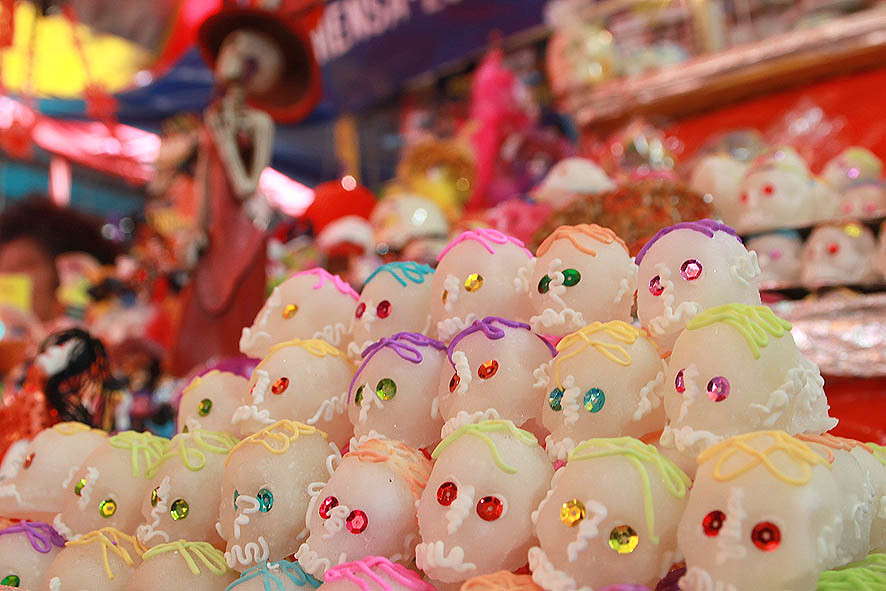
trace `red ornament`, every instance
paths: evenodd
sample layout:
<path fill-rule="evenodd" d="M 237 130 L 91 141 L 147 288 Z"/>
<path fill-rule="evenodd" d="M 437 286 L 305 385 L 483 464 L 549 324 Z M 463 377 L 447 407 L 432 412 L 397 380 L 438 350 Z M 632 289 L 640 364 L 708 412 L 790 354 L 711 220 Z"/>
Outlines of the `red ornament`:
<path fill-rule="evenodd" d="M 118 101 L 106 90 L 97 84 L 89 83 L 84 90 L 85 109 L 88 117 L 98 121 L 114 121 L 118 108 Z"/>
<path fill-rule="evenodd" d="M 503 504 L 500 499 L 494 496 L 486 496 L 479 500 L 476 507 L 476 511 L 480 518 L 486 521 L 493 521 L 498 519 L 503 513 Z"/>
<path fill-rule="evenodd" d="M 15 118 L 12 123 L 0 136 L 0 147 L 11 157 L 17 159 L 29 159 L 32 154 L 32 137 L 33 123 L 29 124 L 24 123 Z"/>
<path fill-rule="evenodd" d="M 763 192 L 766 196 L 771 196 L 774 192 L 774 186 L 770 184 L 764 185 Z"/>
<path fill-rule="evenodd" d="M 437 491 L 437 499 L 439 504 L 445 506 L 451 505 L 457 497 L 457 485 L 452 482 L 446 482 L 441 484 Z"/>
<path fill-rule="evenodd" d="M 705 535 L 711 537 L 719 536 L 718 535 L 726 519 L 725 514 L 721 511 L 715 510 L 708 513 L 703 519 L 702 525 Z"/>
<path fill-rule="evenodd" d="M 281 377 L 276 380 L 272 386 L 271 390 L 274 395 L 279 395 L 286 391 L 288 387 L 289 383 L 289 379 L 285 377 Z"/>
<path fill-rule="evenodd" d="M 360 318 L 362 317 L 365 312 L 366 308 L 366 304 L 364 302 L 360 302 L 357 306 L 355 312 L 355 317 L 359 319 Z"/>
<path fill-rule="evenodd" d="M 391 303 L 387 300 L 383 300 L 378 304 L 376 312 L 378 317 L 383 319 L 388 317 L 390 313 L 391 309 Z"/>
<path fill-rule="evenodd" d="M 778 526 L 771 522 L 764 521 L 757 524 L 753 529 L 751 535 L 751 539 L 755 546 L 759 549 L 766 552 L 770 552 L 775 550 L 779 547 L 781 535 Z"/>
<path fill-rule="evenodd" d="M 330 512 L 334 507 L 338 506 L 339 502 L 336 497 L 332 496 L 327 496 L 321 503 L 318 512 L 322 519 L 327 519 L 331 516 Z"/>
<path fill-rule="evenodd" d="M 368 519 L 365 513 L 360 510 L 353 510 L 348 516 L 346 520 L 346 526 L 349 532 L 353 534 L 359 534 L 363 532 L 368 525 Z"/>

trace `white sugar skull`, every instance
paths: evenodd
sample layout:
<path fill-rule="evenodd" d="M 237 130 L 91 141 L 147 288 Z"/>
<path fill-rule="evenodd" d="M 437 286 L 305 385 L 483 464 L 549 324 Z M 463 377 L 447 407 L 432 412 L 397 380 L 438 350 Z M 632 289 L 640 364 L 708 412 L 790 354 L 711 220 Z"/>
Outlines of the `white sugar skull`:
<path fill-rule="evenodd" d="M 530 433 L 516 428 L 511 421 L 495 420 L 465 425 L 442 441 L 433 454 L 436 460 L 426 487 L 418 506 L 419 529 L 422 541 L 416 548 L 416 565 L 432 579 L 452 583 L 503 569 L 514 570 L 525 564 L 527 551 L 535 541 L 529 516 L 544 496 L 553 471 L 544 451 Z"/>
<path fill-rule="evenodd" d="M 674 342 L 689 320 L 704 309 L 728 303 L 759 304 L 761 300 L 757 286 L 760 271 L 755 253 L 748 251 L 731 228 L 711 220 L 702 220 L 695 222 L 680 223 L 659 231 L 643 248 L 635 258 L 639 266 L 638 295 L 638 316 L 641 323 L 658 344 L 663 355 L 670 351 Z"/>
<path fill-rule="evenodd" d="M 318 490 L 328 478 L 339 455 L 337 448 L 327 441 L 325 434 L 311 426 L 292 421 L 282 420 L 240 441 L 228 455 L 221 484 L 218 533 L 227 543 L 225 556 L 228 566 L 240 572 L 254 565 L 283 559 L 295 552 L 307 535 L 305 516 L 312 490 Z"/>
<path fill-rule="evenodd" d="M 826 164 L 822 173 L 822 178 L 838 191 L 843 191 L 854 183 L 868 181 L 876 181 L 882 176 L 883 164 L 875 154 L 866 148 L 854 146 L 845 149 Z"/>
<path fill-rule="evenodd" d="M 485 419 L 507 419 L 521 426 L 538 418 L 541 411 L 540 401 L 545 392 L 536 386 L 535 369 L 552 359 L 555 350 L 526 324 L 495 317 L 488 317 L 477 321 L 453 338 L 447 353 L 450 366 L 440 373 L 438 391 L 440 412 L 444 420 L 443 437 L 465 424 Z"/>
<path fill-rule="evenodd" d="M 323 585 L 324 591 L 435 591 L 434 587 L 423 580 L 419 574 L 382 556 L 369 556 L 363 559 L 347 563 L 334 567 L 326 572 Z"/>
<path fill-rule="evenodd" d="M 349 329 L 352 315 L 359 296 L 343 279 L 320 268 L 314 268 L 294 275 L 276 287 L 258 313 L 252 326 L 243 329 L 240 341 L 240 351 L 256 359 L 266 357 L 274 345 L 296 339 L 322 339 L 339 348 L 346 349 L 350 338 Z"/>
<path fill-rule="evenodd" d="M 457 333 L 469 326 L 473 321 L 491 315 L 525 321 L 530 317 L 528 302 L 525 297 L 525 287 L 518 278 L 518 273 L 534 257 L 518 240 L 490 228 L 464 232 L 445 248 L 439 258 L 439 263 L 433 276 L 430 306 L 432 319 L 436 326 L 440 340 L 447 342 Z"/>
<path fill-rule="evenodd" d="M 10 478 L 0 481 L 0 515 L 10 518 L 51 521 L 60 510 L 68 490 L 68 486 L 88 455 L 108 439 L 106 433 L 75 422 L 64 422 L 39 432 L 32 441 L 18 451 L 18 456 L 9 460 L 15 463 L 17 472 Z"/>
<path fill-rule="evenodd" d="M 796 285 L 800 280 L 802 266 L 801 257 L 803 246 L 801 238 L 796 232 L 788 230 L 782 230 L 755 236 L 748 241 L 747 246 L 748 250 L 756 253 L 761 272 L 759 278 L 760 284 L 779 285 Z"/>
<path fill-rule="evenodd" d="M 876 255 L 875 253 L 875 265 L 884 279 L 886 279 L 886 220 L 879 228 L 879 236 Z"/>
<path fill-rule="evenodd" d="M 238 441 L 234 436 L 226 432 L 214 432 L 202 430 L 194 430 L 174 436 L 166 452 L 147 469 L 146 477 L 150 479 L 151 492 L 144 497 L 141 506 L 143 521 L 135 531 L 140 542 L 147 547 L 182 539 L 207 541 L 216 546 L 223 546 L 224 542 L 216 531 L 215 526 L 218 519 L 219 493 L 225 458 Z"/>
<path fill-rule="evenodd" d="M 868 472 L 871 476 L 874 492 L 874 498 L 873 517 L 871 533 L 871 548 L 878 549 L 886 548 L 886 447 L 873 443 L 868 443 L 858 447 L 854 446 L 851 452 L 863 465 L 868 466 Z M 864 452 L 869 452 L 875 461 L 879 463 L 878 467 Z"/>
<path fill-rule="evenodd" d="M 354 430 L 353 448 L 361 440 L 378 436 L 398 440 L 415 449 L 423 449 L 439 442 L 443 420 L 437 407 L 437 390 L 441 371 L 448 366 L 445 344 L 417 333 L 400 333 L 382 339 L 365 349 L 362 363 L 352 381 L 349 392 L 348 414 Z"/>
<path fill-rule="evenodd" d="M 611 321 L 606 323 L 595 322 L 561 340 L 557 346 L 558 355 L 542 366 L 538 378 L 544 385 L 547 394 L 542 405 L 541 422 L 551 433 L 546 440 L 546 450 L 552 459 L 564 460 L 576 445 L 589 438 L 625 435 L 638 438 L 663 427 L 665 418 L 660 396 L 666 373 L 666 366 L 659 356 L 656 345 L 642 330 L 622 321 Z"/>
<path fill-rule="evenodd" d="M 176 420 L 178 433 L 198 429 L 214 431 L 233 431 L 232 418 L 235 411 L 241 406 L 243 397 L 249 391 L 248 379 L 233 373 L 214 370 L 201 376 L 195 377 L 182 392 Z"/>
<path fill-rule="evenodd" d="M 178 591 L 185 588 L 191 591 L 224 591 L 237 577 L 237 573 L 227 567 L 223 553 L 208 543 L 179 540 L 179 541 L 157 545 L 145 552 L 142 557 L 142 562 L 135 570 L 127 586 L 125 591 Z"/>
<path fill-rule="evenodd" d="M 574 448 L 565 466 L 555 473 L 549 492 L 532 517 L 540 545 L 529 550 L 529 561 L 535 582 L 546 589 L 594 589 L 621 583 L 643 584 L 653 587 L 679 559 L 677 548 L 677 527 L 686 503 L 690 480 L 687 475 L 650 445 L 629 437 L 610 439 L 591 439 Z"/>
<path fill-rule="evenodd" d="M 767 428 L 783 429 L 793 434 L 804 432 L 821 433 L 834 427 L 837 421 L 828 416 L 828 406 L 818 368 L 800 353 L 790 333 L 791 324 L 779 318 L 768 307 L 728 304 L 707 310 L 693 319 L 678 339 L 670 358 L 664 390 L 664 405 L 668 420 L 661 438 L 662 444 L 686 454 L 694 455 L 725 437 Z"/>
<path fill-rule="evenodd" d="M 710 195 L 714 206 L 719 215 L 729 224 L 735 224 L 739 218 L 743 208 L 739 198 L 741 182 L 748 170 L 750 164 L 737 159 L 726 153 L 718 153 L 706 156 L 700 160 L 693 170 L 689 182 L 689 187 L 703 195 Z"/>
<path fill-rule="evenodd" d="M 134 538 L 112 527 L 107 527 L 87 533 L 77 540 L 68 542 L 64 549 L 59 552 L 43 574 L 41 585 L 33 588 L 42 591 L 81 591 L 99 588 L 103 591 L 126 591 L 128 583 L 139 564 L 146 549 Z"/>
<path fill-rule="evenodd" d="M 556 208 L 562 207 L 566 205 L 579 195 L 596 194 L 614 189 L 615 185 L 602 169 L 589 159 L 578 157 L 569 157 L 560 161 L 551 168 L 543 180 L 532 192 L 535 199 Z"/>
<path fill-rule="evenodd" d="M 44 573 L 54 558 L 65 545 L 65 540 L 50 526 L 42 522 L 24 521 L 0 530 L 0 584 L 9 587 L 25 589 L 37 589 Z"/>
<path fill-rule="evenodd" d="M 803 253 L 802 282 L 809 287 L 870 283 L 878 277 L 875 264 L 876 242 L 872 232 L 865 226 L 855 221 L 839 224 L 830 224 L 817 227 L 808 237 Z"/>
<path fill-rule="evenodd" d="M 332 567 L 375 555 L 388 557 L 392 562 L 408 564 L 412 561 L 418 539 L 416 507 L 431 471 L 431 462 L 419 452 L 397 441 L 370 439 L 345 455 L 322 490 L 312 491 L 312 498 L 307 510 L 306 520 L 310 535 L 294 555 L 306 572 L 319 579 Z"/>
<path fill-rule="evenodd" d="M 226 591 L 315 591 L 322 583 L 304 572 L 298 562 L 286 560 L 272 562 L 265 562 L 256 565 L 242 572 L 239 578 L 228 587 Z"/>
<path fill-rule="evenodd" d="M 637 269 L 624 242 L 609 229 L 592 224 L 560 226 L 538 248 L 537 257 L 526 270 L 529 278 L 528 291 L 533 311 L 530 324 L 538 333 L 563 336 L 595 321 L 621 320 L 630 321 L 637 280 Z M 607 281 L 595 281 L 604 276 Z"/>
<path fill-rule="evenodd" d="M 771 591 L 815 589 L 819 573 L 838 564 L 837 549 L 843 527 L 840 514 L 840 492 L 827 461 L 804 443 L 781 431 L 764 431 L 745 434 L 728 439 L 707 450 L 698 457 L 699 466 L 678 531 L 678 545 L 685 558 L 687 571 L 679 583 L 681 591 L 713 591 L 732 589 Z"/>
<path fill-rule="evenodd" d="M 127 431 L 111 437 L 94 450 L 85 460 L 79 470 L 67 481 L 61 509 L 52 522 L 55 529 L 69 540 L 73 540 L 88 532 L 104 528 L 114 528 L 126 532 L 134 532 L 142 520 L 141 509 L 142 501 L 150 491 L 150 482 L 145 475 L 146 470 L 165 452 L 169 444 L 169 440 L 146 433 Z"/>
<path fill-rule="evenodd" d="M 346 412 L 348 389 L 354 373 L 353 365 L 343 353 L 322 340 L 315 339 L 304 341 L 298 339 L 275 345 L 253 372 L 243 399 L 243 403 L 234 413 L 232 422 L 239 427 L 241 435 L 248 435 L 280 419 L 297 420 L 321 429 L 340 447 L 348 441 L 352 431 Z"/>
<path fill-rule="evenodd" d="M 367 278 L 355 310 L 351 328 L 353 341 L 349 347 L 349 354 L 358 360 L 361 352 L 370 345 L 380 339 L 401 332 L 410 332 L 431 335 L 432 324 L 429 309 L 432 286 L 431 278 L 433 271 L 432 267 L 414 262 L 394 262 L 381 265 Z"/>
<path fill-rule="evenodd" d="M 839 215 L 846 217 L 867 219 L 883 215 L 886 210 L 886 184 L 876 181 L 867 181 L 865 182 L 855 183 L 845 188 L 840 198 Z"/>

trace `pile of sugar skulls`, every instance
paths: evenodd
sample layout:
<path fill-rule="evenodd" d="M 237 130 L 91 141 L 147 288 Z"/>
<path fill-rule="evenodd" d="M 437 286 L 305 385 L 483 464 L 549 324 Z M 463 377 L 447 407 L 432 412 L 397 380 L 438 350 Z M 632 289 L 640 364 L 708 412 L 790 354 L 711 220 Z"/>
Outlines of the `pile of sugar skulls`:
<path fill-rule="evenodd" d="M 15 449 L 14 465 L 0 485 L 0 515 L 23 520 L 0 532 L 1 582 L 34 590 L 284 590 L 324 588 L 333 591 L 531 590 L 566 591 L 665 589 L 708 591 L 884 588 L 886 536 L 886 449 L 834 436 L 819 370 L 798 352 L 788 324 L 759 303 L 757 260 L 729 227 L 707 219 L 663 229 L 633 258 L 613 231 L 594 225 L 560 227 L 532 254 L 517 240 L 493 230 L 465 231 L 442 252 L 437 269 L 411 262 L 385 264 L 369 277 L 360 295 L 321 268 L 297 274 L 276 288 L 240 341 L 242 352 L 262 360 L 249 379 L 215 370 L 193 380 L 181 396 L 177 435 L 170 440 L 131 431 L 111 436 L 76 423 L 60 423 Z"/>

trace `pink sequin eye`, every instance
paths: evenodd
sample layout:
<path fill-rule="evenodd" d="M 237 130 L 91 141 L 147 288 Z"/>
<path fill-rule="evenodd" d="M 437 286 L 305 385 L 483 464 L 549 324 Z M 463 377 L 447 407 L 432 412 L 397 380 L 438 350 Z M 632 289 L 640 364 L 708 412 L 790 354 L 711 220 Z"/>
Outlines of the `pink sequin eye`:
<path fill-rule="evenodd" d="M 690 281 L 698 279 L 702 273 L 702 265 L 697 259 L 688 259 L 681 264 L 681 276 L 686 280 Z"/>
<path fill-rule="evenodd" d="M 363 532 L 368 525 L 368 519 L 365 513 L 360 510 L 352 510 L 346 519 L 346 527 L 351 534 L 359 534 Z"/>
<path fill-rule="evenodd" d="M 366 308 L 366 304 L 364 302 L 360 302 L 357 306 L 355 312 L 355 317 L 359 319 L 360 318 L 362 317 L 365 312 Z"/>
<path fill-rule="evenodd" d="M 340 504 L 337 498 L 333 496 L 327 496 L 321 503 L 318 512 L 321 518 L 325 519 L 329 519 L 331 515 L 331 510 Z"/>
<path fill-rule="evenodd" d="M 659 296 L 663 293 L 664 289 L 661 284 L 660 276 L 656 275 L 650 280 L 649 285 L 649 289 L 650 293 L 654 296 Z"/>
<path fill-rule="evenodd" d="M 782 256 L 782 251 L 779 249 L 773 249 L 769 254 L 771 260 L 776 261 L 774 260 L 779 260 Z"/>
<path fill-rule="evenodd" d="M 684 369 L 680 369 L 675 378 L 675 388 L 677 392 L 681 394 L 685 392 Z"/>
<path fill-rule="evenodd" d="M 707 394 L 710 399 L 715 402 L 719 402 L 724 400 L 729 396 L 730 390 L 730 383 L 724 376 L 716 376 L 709 381 L 707 385 Z"/>
<path fill-rule="evenodd" d="M 864 206 L 864 209 L 865 213 L 870 214 L 875 212 L 876 210 L 876 204 L 872 203 L 869 203 Z"/>

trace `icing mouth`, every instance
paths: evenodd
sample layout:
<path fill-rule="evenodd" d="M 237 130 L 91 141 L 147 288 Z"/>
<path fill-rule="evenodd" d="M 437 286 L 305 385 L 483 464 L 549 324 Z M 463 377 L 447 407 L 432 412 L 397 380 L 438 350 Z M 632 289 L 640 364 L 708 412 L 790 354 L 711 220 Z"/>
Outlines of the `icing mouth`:
<path fill-rule="evenodd" d="M 569 454 L 573 451 L 577 444 L 571 437 L 565 437 L 555 441 L 553 434 L 546 436 L 545 445 L 545 449 L 550 459 L 554 461 L 566 461 Z"/>
<path fill-rule="evenodd" d="M 157 537 L 161 538 L 165 542 L 169 543 L 169 535 L 164 530 L 160 528 L 160 522 L 161 516 L 165 514 L 168 508 L 165 499 L 169 498 L 170 483 L 170 479 L 167 475 L 162 481 L 158 488 L 157 495 L 157 505 L 152 508 L 151 513 L 152 523 L 139 525 L 136 530 L 136 536 L 139 542 L 149 547 L 151 540 Z"/>
<path fill-rule="evenodd" d="M 648 328 L 653 335 L 660 336 L 682 329 L 688 321 L 701 311 L 702 307 L 699 303 L 692 301 L 684 301 L 678 304 L 676 308 L 673 307 L 676 299 L 674 282 L 670 279 L 671 275 L 670 269 L 664 263 L 659 263 L 654 266 L 654 270 L 659 277 L 663 290 L 660 296 L 663 308 L 663 313 L 651 319 L 648 323 Z"/>
<path fill-rule="evenodd" d="M 537 547 L 531 547 L 528 553 L 529 564 L 533 581 L 538 585 L 544 589 L 552 591 L 594 591 L 591 587 L 583 586 L 579 587 L 574 579 L 566 573 L 555 568 L 541 548 Z"/>
<path fill-rule="evenodd" d="M 709 572 L 698 567 L 690 567 L 684 576 L 679 580 L 678 584 L 680 591 L 739 591 L 738 587 L 730 583 L 714 579 Z"/>
<path fill-rule="evenodd" d="M 270 556 L 268 543 L 263 536 L 259 536 L 256 542 L 249 542 L 244 545 L 236 544 L 229 545 L 229 550 L 224 553 L 225 560 L 229 567 L 236 570 L 237 566 L 249 567 L 255 564 L 263 563 L 268 561 Z"/>
<path fill-rule="evenodd" d="M 584 318 L 582 313 L 570 307 L 566 306 L 559 312 L 551 308 L 547 308 L 539 315 L 532 316 L 528 322 L 534 331 L 545 334 L 551 328 L 579 329 L 584 327 L 587 323 Z"/>
<path fill-rule="evenodd" d="M 344 529 L 345 521 L 351 510 L 346 504 L 340 504 L 329 510 L 329 517 L 322 522 L 322 526 L 326 530 L 321 537 L 324 539 L 330 539 Z"/>
<path fill-rule="evenodd" d="M 701 430 L 696 430 L 689 426 L 683 426 L 676 429 L 669 424 L 665 424 L 660 440 L 661 445 L 668 448 L 675 449 L 681 453 L 697 453 L 723 440 L 723 437 L 709 431 Z"/>
<path fill-rule="evenodd" d="M 438 539 L 437 541 L 427 543 L 423 542 L 418 544 L 415 549 L 416 565 L 432 577 L 445 582 L 455 582 L 469 578 L 463 574 L 477 569 L 476 564 L 465 561 L 463 548 L 457 545 L 451 547 L 447 555 L 444 542 Z"/>
<path fill-rule="evenodd" d="M 295 558 L 304 571 L 318 579 L 322 580 L 324 573 L 333 566 L 331 560 L 327 558 L 321 557 L 309 547 L 307 541 L 302 543 L 298 550 L 294 555 Z M 343 564 L 346 560 L 346 553 L 341 553 L 338 564 Z"/>

